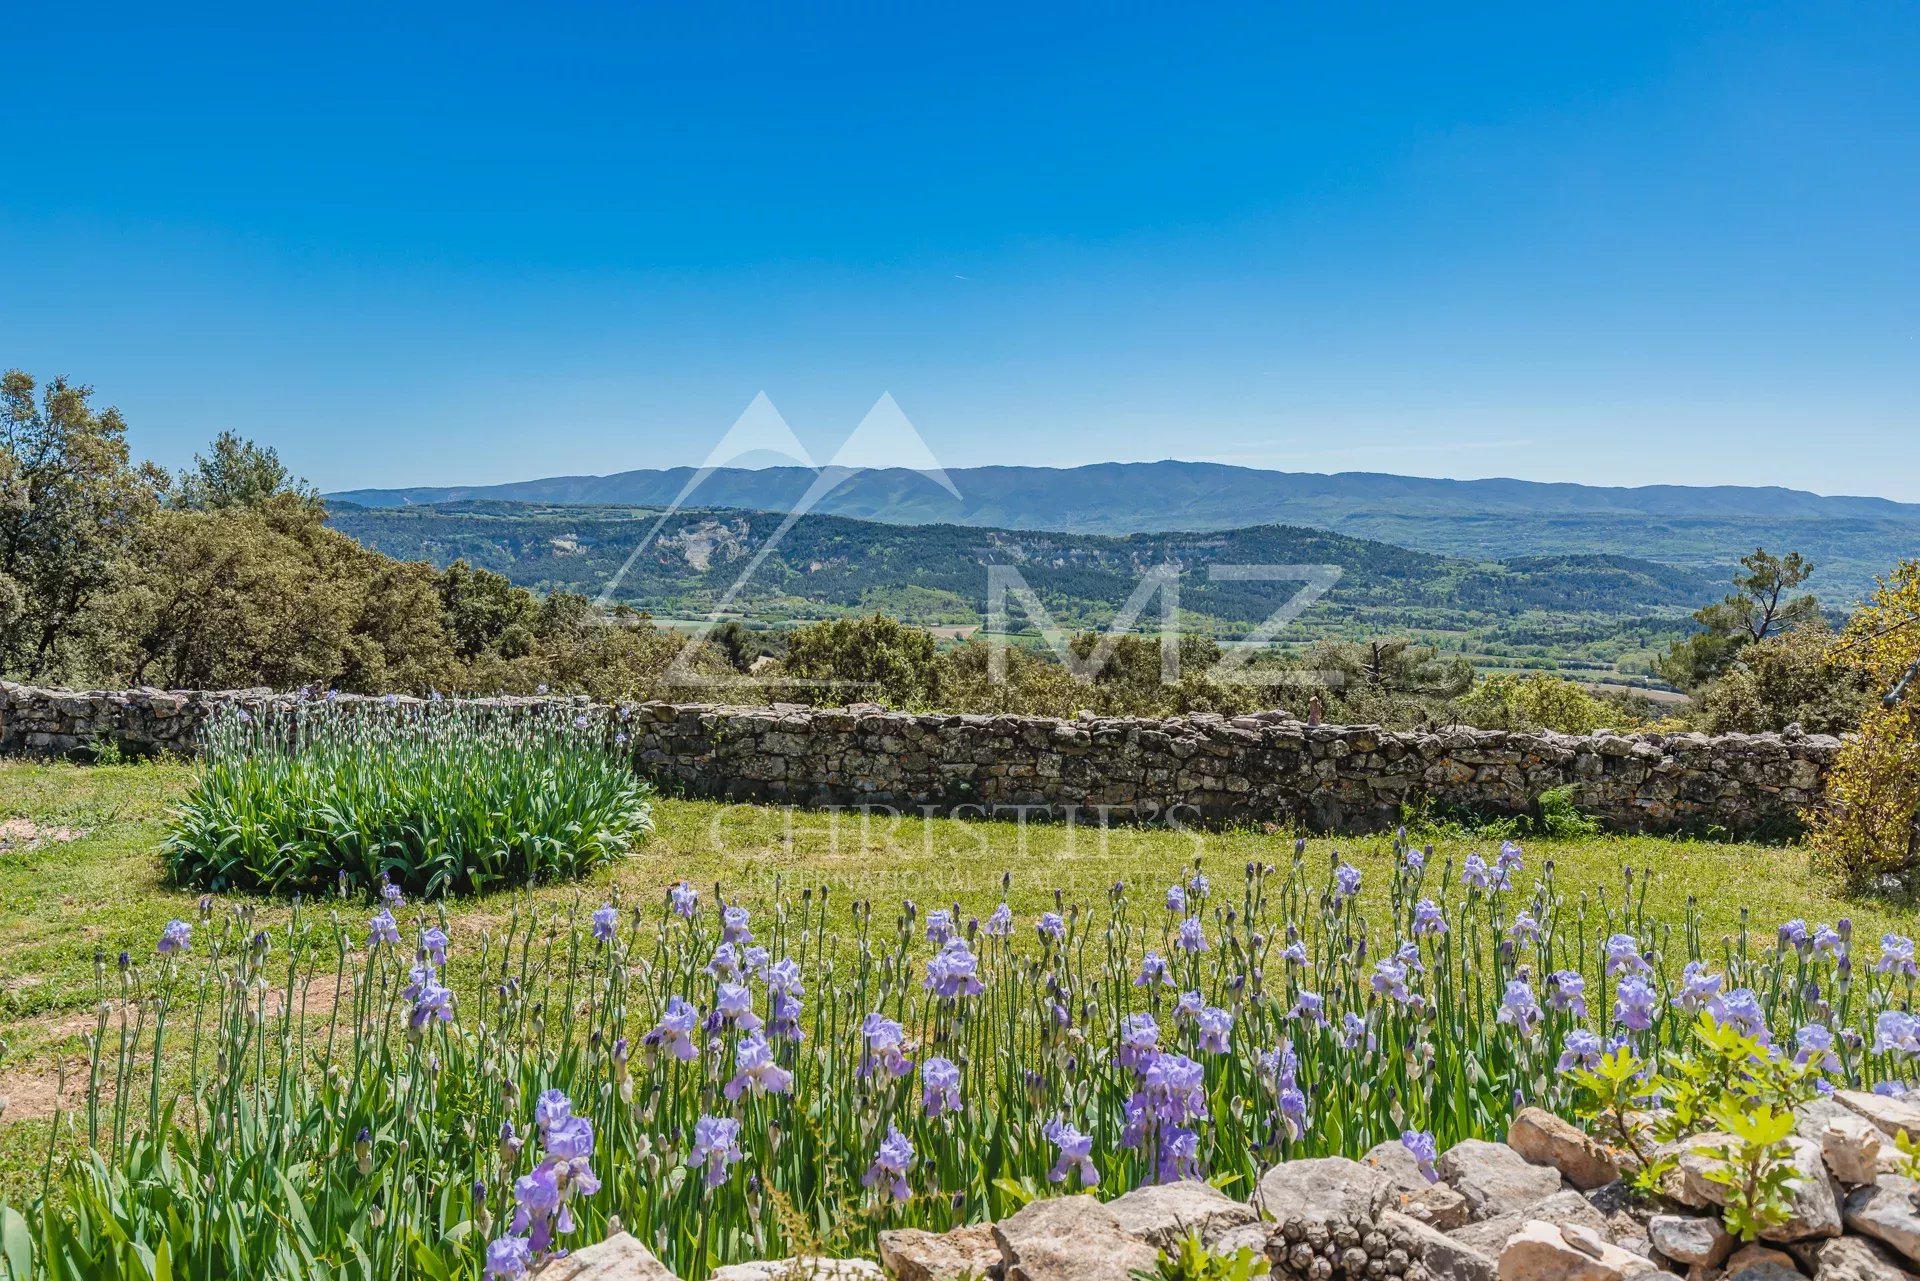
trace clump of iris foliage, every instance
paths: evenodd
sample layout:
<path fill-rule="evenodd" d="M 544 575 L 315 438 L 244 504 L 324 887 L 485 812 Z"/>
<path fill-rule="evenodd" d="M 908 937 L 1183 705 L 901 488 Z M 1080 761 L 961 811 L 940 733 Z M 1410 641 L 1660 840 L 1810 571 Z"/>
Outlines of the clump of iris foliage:
<path fill-rule="evenodd" d="M 1031 1198 L 1094 1187 L 1107 1196 L 1156 1180 L 1203 1176 L 1243 1196 L 1271 1163 L 1399 1140 L 1427 1154 L 1468 1137 L 1500 1135 L 1517 1105 L 1575 1111 L 1607 1061 L 1657 1075 L 1692 1055 L 1704 1018 L 1741 1033 L 1760 1053 L 1812 1066 L 1808 1078 L 1899 1091 L 1915 1077 L 1914 944 L 1896 935 L 1857 947 L 1846 922 L 1706 941 L 1693 923 L 1648 920 L 1644 874 L 1613 894 L 1568 901 L 1516 845 L 1454 860 L 1401 844 L 1391 885 L 1392 932 L 1368 932 L 1353 866 L 1308 867 L 1300 848 L 1212 883 L 1197 869 L 1179 885 L 1114 886 L 1106 899 L 1018 917 L 1004 903 L 881 906 L 788 889 L 749 907 L 682 882 L 652 900 L 560 915 L 519 906 L 495 931 L 449 938 L 443 915 L 401 903 L 297 909 L 291 924 L 258 934 L 246 909 L 170 925 L 155 956 L 100 967 L 102 1004 L 87 1102 L 54 1130 L 43 1200 L 3 1216 L 17 1276 L 517 1278 L 548 1253 L 601 1240 L 616 1219 L 685 1277 L 729 1260 L 871 1249 L 880 1228 L 942 1228 L 1003 1217 Z"/>
<path fill-rule="evenodd" d="M 207 729 L 203 764 L 163 846 L 171 876 L 196 888 L 315 894 L 342 885 L 367 893 L 388 882 L 427 897 L 571 878 L 620 855 L 651 829 L 647 792 L 620 750 L 626 739 L 615 723 L 540 707 L 491 707 L 465 702 L 396 700 L 356 702 L 304 698 L 260 714 L 235 709 L 218 717 Z"/>

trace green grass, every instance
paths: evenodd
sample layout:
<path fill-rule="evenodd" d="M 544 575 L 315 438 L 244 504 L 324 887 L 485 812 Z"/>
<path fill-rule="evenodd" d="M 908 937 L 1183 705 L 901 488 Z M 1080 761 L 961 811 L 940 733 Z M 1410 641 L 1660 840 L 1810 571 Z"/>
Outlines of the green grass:
<path fill-rule="evenodd" d="M 983 916 L 997 900 L 1002 873 L 1012 873 L 1011 903 L 1024 918 L 1049 906 L 1057 888 L 1068 901 L 1099 902 L 1114 881 L 1158 888 L 1197 856 L 1216 879 L 1234 876 L 1249 859 L 1284 864 L 1292 855 L 1289 834 L 1246 830 L 1218 833 L 1091 829 L 957 820 L 862 821 L 861 816 L 664 799 L 655 803 L 656 834 L 631 856 L 576 883 L 447 904 L 456 939 L 500 926 L 516 901 L 552 907 L 599 904 L 617 885 L 627 902 L 652 901 L 676 879 L 725 884 L 731 897 L 751 904 L 767 900 L 775 884 L 828 887 L 836 901 L 868 897 L 888 919 L 902 897 L 929 907 L 951 903 Z M 186 795 L 192 771 L 179 764 L 88 765 L 0 763 L 0 819 L 82 831 L 76 838 L 0 853 L 0 1090 L 17 1102 L 0 1126 L 0 1197 L 17 1192 L 36 1174 L 46 1140 L 45 1112 L 56 1065 L 84 1063 L 84 1035 L 92 1026 L 96 954 L 110 967 L 122 948 L 145 960 L 168 918 L 195 918 L 198 895 L 166 885 L 160 852 L 169 812 Z M 1817 922 L 1852 916 L 1858 936 L 1870 940 L 1889 927 L 1912 933 L 1912 910 L 1881 902 L 1844 900 L 1810 873 L 1802 849 L 1655 838 L 1597 837 L 1527 842 L 1529 881 L 1551 859 L 1564 896 L 1603 895 L 1617 902 L 1627 869 L 1652 869 L 1647 915 L 1678 924 L 1694 895 L 1705 940 L 1737 932 L 1745 909 L 1759 930 L 1796 915 Z M 1385 918 L 1390 837 L 1311 840 L 1309 863 L 1339 853 L 1367 873 L 1363 902 L 1376 921 Z M 1440 843 L 1440 859 L 1480 847 L 1490 854 L 1497 842 L 1450 838 Z M 260 899 L 256 912 L 263 925 L 285 921 L 289 905 Z M 470 980 L 456 961 L 450 981 Z"/>
<path fill-rule="evenodd" d="M 884 909 L 905 897 L 930 907 L 957 900 L 968 912 L 990 910 L 1003 872 L 1012 872 L 1014 908 L 1038 910 L 1058 887 L 1069 899 L 1098 900 L 1115 880 L 1162 885 L 1197 855 L 1216 878 L 1252 860 L 1283 863 L 1291 851 L 1288 835 L 1247 830 L 1187 833 L 940 819 L 863 822 L 860 815 L 664 799 L 654 801 L 656 833 L 631 856 L 576 883 L 533 890 L 536 903 L 599 902 L 617 884 L 629 901 L 650 899 L 676 879 L 723 884 L 744 901 L 764 900 L 777 877 L 792 885 L 825 885 L 838 896 L 872 898 Z M 10 1026 L 0 1068 L 50 1047 L 44 1024 L 85 1011 L 92 1000 L 95 952 L 111 959 L 123 948 L 145 955 L 168 918 L 193 916 L 199 894 L 169 887 L 159 851 L 168 814 L 186 795 L 192 771 L 178 764 L 91 765 L 0 763 L 0 821 L 21 817 L 43 826 L 83 829 L 79 839 L 0 854 L 0 1019 Z M 1626 869 L 1653 869 L 1648 912 L 1677 923 L 1694 895 L 1708 936 L 1737 931 L 1743 907 L 1763 928 L 1791 916 L 1823 921 L 1851 915 L 1862 937 L 1913 921 L 1912 909 L 1880 902 L 1846 900 L 1810 872 L 1801 848 L 1646 837 L 1601 836 L 1569 841 L 1527 840 L 1529 876 L 1551 858 L 1563 893 L 1618 893 Z M 1309 862 L 1337 851 L 1369 874 L 1362 900 L 1383 912 L 1390 836 L 1311 839 Z M 498 896 L 452 902 L 451 922 L 479 927 L 506 914 Z M 1441 840 L 1440 856 L 1478 848 L 1490 853 L 1498 841 Z M 287 905 L 259 900 L 262 922 L 284 921 Z"/>

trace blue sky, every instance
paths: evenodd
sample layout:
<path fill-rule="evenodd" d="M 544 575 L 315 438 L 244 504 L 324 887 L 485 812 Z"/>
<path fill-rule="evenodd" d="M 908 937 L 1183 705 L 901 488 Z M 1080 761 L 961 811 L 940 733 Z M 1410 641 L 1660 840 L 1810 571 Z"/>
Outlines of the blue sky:
<path fill-rule="evenodd" d="M 1920 5 L 1601 4 L 918 7 L 352 6 L 269 16 L 270 7 L 32 6 L 10 15 L 0 103 L 14 174 L 0 195 L 0 364 L 87 380 L 129 416 L 136 451 L 176 466 L 223 427 L 267 441 L 322 487 L 488 481 L 694 463 L 762 390 L 822 458 L 889 391 L 947 466 L 1195 457 L 1263 467 L 1637 483 L 1749 483 L 1920 498 Z"/>

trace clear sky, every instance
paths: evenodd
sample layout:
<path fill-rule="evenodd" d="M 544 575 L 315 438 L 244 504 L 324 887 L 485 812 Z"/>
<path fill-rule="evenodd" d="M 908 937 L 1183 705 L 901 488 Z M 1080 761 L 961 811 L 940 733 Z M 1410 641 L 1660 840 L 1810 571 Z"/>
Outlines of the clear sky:
<path fill-rule="evenodd" d="M 223 427 L 267 441 L 321 487 L 480 482 L 695 463 L 761 390 L 823 458 L 889 390 L 947 466 L 1190 457 L 1285 469 L 1644 483 L 1765 483 L 1920 500 L 1920 4 L 1795 4 L 1643 4 L 802 6 L 644 5 L 19 5 L 6 17 L 0 119 L 11 171 L 0 193 L 0 364 L 85 380 L 130 417 L 136 451 L 176 466 Z"/>

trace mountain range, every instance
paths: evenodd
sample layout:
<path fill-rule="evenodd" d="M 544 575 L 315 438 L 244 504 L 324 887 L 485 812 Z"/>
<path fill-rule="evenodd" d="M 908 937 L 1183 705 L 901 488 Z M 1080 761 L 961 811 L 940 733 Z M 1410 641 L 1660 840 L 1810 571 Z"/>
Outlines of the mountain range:
<path fill-rule="evenodd" d="M 1334 566 L 1340 572 L 1330 591 L 1276 638 L 1287 645 L 1323 637 L 1415 634 L 1494 666 L 1508 660 L 1629 674 L 1622 660 L 1652 652 L 1687 630 L 1686 612 L 1722 590 L 1722 579 L 1709 571 L 1611 555 L 1550 555 L 1474 561 L 1299 526 L 1261 525 L 1228 530 L 1111 535 L 937 524 L 907 526 L 815 514 L 788 519 L 776 513 L 720 508 L 649 509 L 623 506 L 472 501 L 374 509 L 335 499 L 329 520 L 362 543 L 394 556 L 442 565 L 463 559 L 537 590 L 606 594 L 664 620 L 702 618 L 717 612 L 768 625 L 875 610 L 959 635 L 988 621 L 991 566 L 1014 571 L 1056 624 L 1074 630 L 1106 627 L 1151 570 L 1177 569 L 1180 626 L 1226 639 L 1249 636 L 1303 587 L 1299 577 L 1239 578 L 1216 571 L 1229 566 Z M 1009 626 L 1022 631 L 1038 620 L 1016 597 L 1007 610 Z M 1155 625 L 1163 602 L 1147 600 L 1142 625 Z"/>
<path fill-rule="evenodd" d="M 1920 553 L 1920 505 L 1870 497 L 1832 497 L 1781 487 L 1659 485 L 1627 488 L 1501 479 L 1451 480 L 1376 473 L 1296 473 L 1173 460 L 1147 463 L 1103 463 L 1065 469 L 1022 466 L 960 468 L 945 472 L 959 498 L 922 472 L 900 468 L 818 472 L 802 467 L 718 468 L 702 478 L 691 468 L 637 470 L 602 476 L 567 476 L 494 485 L 350 490 L 327 497 L 368 509 L 479 500 L 555 505 L 594 504 L 661 508 L 678 503 L 752 511 L 788 512 L 816 483 L 826 490 L 810 511 L 894 524 L 944 524 L 1025 530 L 1112 534 L 1214 531 L 1273 524 L 1311 527 L 1443 555 L 1476 559 L 1579 555 L 1617 556 L 1724 572 L 1754 546 L 1801 551 L 1820 567 L 1812 586 L 1836 606 L 1852 603 L 1900 558 Z"/>

